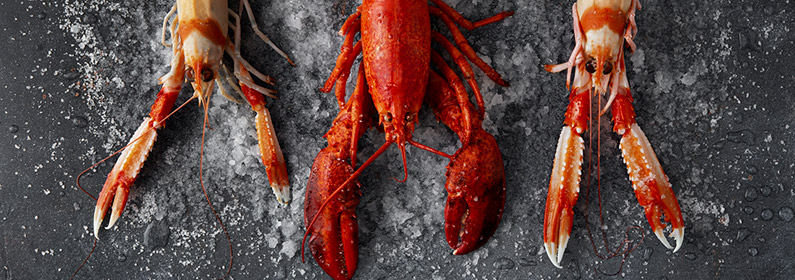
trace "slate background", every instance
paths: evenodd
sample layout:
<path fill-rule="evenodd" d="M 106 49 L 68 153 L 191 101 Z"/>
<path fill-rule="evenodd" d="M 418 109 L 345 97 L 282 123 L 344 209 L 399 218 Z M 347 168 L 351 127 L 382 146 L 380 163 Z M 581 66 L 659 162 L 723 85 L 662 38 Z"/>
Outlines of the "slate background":
<path fill-rule="evenodd" d="M 686 244 L 674 255 L 653 238 L 629 185 L 614 136 L 603 123 L 602 174 L 604 213 L 611 249 L 616 246 L 628 226 L 640 225 L 649 237 L 628 258 L 620 277 L 635 279 L 715 279 L 719 278 L 774 279 L 792 275 L 795 250 L 793 153 L 795 114 L 793 62 L 795 6 L 791 1 L 645 1 L 637 17 L 640 33 L 636 41 L 639 51 L 626 59 L 639 122 L 652 143 L 681 203 L 686 225 Z M 169 50 L 159 45 L 160 23 L 171 4 L 167 1 L 57 1 L 0 1 L 0 129 L 0 279 L 63 279 L 69 277 L 89 251 L 93 237 L 89 232 L 94 202 L 76 188 L 74 181 L 78 173 L 124 144 L 147 112 L 158 88 L 153 80 L 166 72 Z M 465 256 L 452 256 L 444 240 L 442 222 L 444 160 L 422 152 L 409 151 L 409 181 L 403 185 L 388 178 L 402 174 L 398 154 L 392 150 L 365 173 L 362 203 L 359 208 L 361 235 L 358 279 L 446 279 L 609 278 L 598 271 L 615 271 L 621 259 L 599 260 L 588 240 L 583 213 L 590 212 L 592 229 L 598 227 L 596 204 L 586 209 L 583 194 L 577 207 L 574 231 L 560 270 L 550 264 L 541 246 L 543 210 L 554 151 L 567 102 L 565 75 L 544 73 L 540 64 L 563 62 L 573 45 L 569 1 L 463 1 L 448 1 L 468 19 L 481 19 L 506 9 L 517 14 L 501 23 L 464 33 L 476 51 L 512 83 L 510 88 L 497 87 L 476 70 L 487 101 L 487 130 L 495 134 L 506 164 L 508 194 L 501 228 L 484 248 Z M 327 279 L 314 260 L 300 262 L 303 192 L 314 155 L 326 144 L 321 138 L 337 111 L 333 98 L 316 90 L 330 73 L 342 42 L 336 32 L 358 1 L 304 1 L 253 3 L 260 27 L 299 64 L 292 68 L 251 35 L 244 39 L 244 53 L 256 67 L 277 78 L 281 98 L 269 105 L 286 156 L 295 200 L 288 207 L 278 206 L 269 190 L 258 158 L 249 108 L 213 97 L 205 167 L 210 194 L 231 232 L 236 255 L 231 279 Z M 116 228 L 102 231 L 98 249 L 77 277 L 86 279 L 186 279 L 218 277 L 228 262 L 227 242 L 207 207 L 197 179 L 201 113 L 192 104 L 169 120 L 131 193 L 129 204 Z M 415 139 L 453 153 L 457 139 L 425 110 L 420 117 L 423 123 Z M 112 164 L 105 164 L 83 181 L 96 194 Z M 360 156 L 371 154 L 384 138 L 371 130 L 361 143 Z M 243 158 L 232 166 L 230 158 Z"/>

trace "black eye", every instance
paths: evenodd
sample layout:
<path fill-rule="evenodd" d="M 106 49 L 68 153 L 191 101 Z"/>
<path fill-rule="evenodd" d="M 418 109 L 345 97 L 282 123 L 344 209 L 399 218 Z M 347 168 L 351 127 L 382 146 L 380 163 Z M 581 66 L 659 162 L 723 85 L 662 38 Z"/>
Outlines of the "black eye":
<path fill-rule="evenodd" d="M 208 68 L 205 68 L 201 70 L 201 77 L 202 81 L 207 82 L 208 82 L 214 79 L 214 74 L 212 70 Z"/>
<path fill-rule="evenodd" d="M 595 66 L 595 61 L 592 59 L 591 59 L 587 61 L 585 67 L 586 71 L 587 71 L 592 74 L 596 71 Z"/>
<path fill-rule="evenodd" d="M 191 82 L 193 82 L 195 80 L 195 76 L 194 69 L 190 67 L 189 66 L 186 72 L 186 78 Z"/>
<path fill-rule="evenodd" d="M 407 122 L 411 122 L 413 118 L 411 114 L 407 114 L 405 117 L 405 121 Z"/>
<path fill-rule="evenodd" d="M 392 114 L 390 113 L 388 113 L 384 115 L 384 120 L 387 122 L 392 122 Z"/>
<path fill-rule="evenodd" d="M 606 75 L 611 73 L 612 71 L 612 64 L 609 62 L 605 62 L 603 70 L 603 74 L 605 74 Z"/>

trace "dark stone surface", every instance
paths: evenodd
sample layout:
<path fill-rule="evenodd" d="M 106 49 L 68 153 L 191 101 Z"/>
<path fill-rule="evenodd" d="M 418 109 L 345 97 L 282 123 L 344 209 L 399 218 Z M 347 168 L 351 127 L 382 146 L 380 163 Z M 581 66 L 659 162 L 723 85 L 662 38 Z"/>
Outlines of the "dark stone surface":
<path fill-rule="evenodd" d="M 686 242 L 677 254 L 665 249 L 653 236 L 633 194 L 607 116 L 603 119 L 601 166 L 603 213 L 609 249 L 616 250 L 628 227 L 638 225 L 648 237 L 627 259 L 620 276 L 632 279 L 708 279 L 719 278 L 780 279 L 795 274 L 795 226 L 792 219 L 795 156 L 794 35 L 795 7 L 791 1 L 657 1 L 644 1 L 638 16 L 637 52 L 626 57 L 638 120 L 654 147 L 679 199 L 686 224 Z M 156 78 L 166 73 L 171 51 L 159 44 L 161 19 L 172 5 L 171 1 L 61 0 L 0 2 L 0 93 L 0 279 L 63 279 L 69 277 L 87 255 L 94 238 L 89 232 L 95 202 L 75 187 L 76 175 L 124 145 L 149 109 L 158 88 Z M 403 173 L 398 153 L 392 149 L 363 175 L 363 198 L 358 210 L 361 231 L 358 279 L 581 279 L 602 278 L 618 269 L 621 258 L 599 259 L 608 253 L 600 236 L 596 190 L 579 198 L 572 236 L 560 270 L 551 265 L 541 245 L 543 210 L 554 151 L 567 102 L 565 75 L 544 73 L 541 64 L 563 62 L 573 46 L 570 13 L 571 1 L 448 1 L 468 19 L 482 19 L 503 10 L 516 10 L 516 15 L 500 23 L 464 33 L 480 56 L 500 71 L 513 86 L 501 89 L 475 70 L 487 103 L 485 128 L 495 135 L 504 157 L 508 192 L 503 220 L 497 232 L 483 248 L 464 256 L 452 256 L 443 235 L 444 160 L 422 151 L 409 150 L 409 180 L 402 184 L 390 179 Z M 288 163 L 294 200 L 286 207 L 277 205 L 257 155 L 251 109 L 218 96 L 212 97 L 203 171 L 209 194 L 230 232 L 234 254 L 233 279 L 328 279 L 310 256 L 301 264 L 300 243 L 303 232 L 303 194 L 313 158 L 326 143 L 321 137 L 338 111 L 333 97 L 317 91 L 331 70 L 343 39 L 335 33 L 358 2 L 304 0 L 300 1 L 253 1 L 260 27 L 299 64 L 292 68 L 244 27 L 243 53 L 255 67 L 276 78 L 281 98 L 268 104 Z M 127 207 L 115 228 L 101 231 L 97 250 L 77 277 L 93 279 L 206 279 L 223 275 L 229 259 L 227 241 L 209 209 L 198 182 L 202 113 L 193 103 L 170 118 L 130 194 Z M 425 108 L 415 140 L 451 153 L 458 147 L 454 134 L 436 122 Z M 102 164 L 82 180 L 90 193 L 97 194 L 112 164 Z M 360 141 L 361 158 L 373 153 L 384 137 L 372 130 Z M 593 250 L 585 225 L 593 230 L 598 256 Z M 630 231 L 630 238 L 637 242 L 639 231 Z M 434 27 L 448 33 L 438 21 Z"/>

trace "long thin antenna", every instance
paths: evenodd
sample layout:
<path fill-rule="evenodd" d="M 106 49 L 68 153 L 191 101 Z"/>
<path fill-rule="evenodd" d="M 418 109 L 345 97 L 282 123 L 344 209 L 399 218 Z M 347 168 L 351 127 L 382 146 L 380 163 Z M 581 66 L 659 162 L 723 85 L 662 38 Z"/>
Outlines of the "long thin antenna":
<path fill-rule="evenodd" d="M 200 178 L 200 184 L 207 202 L 211 209 L 216 219 L 222 228 L 225 235 L 227 239 L 229 247 L 230 257 L 229 265 L 227 270 L 221 279 L 225 279 L 231 273 L 231 269 L 233 264 L 234 257 L 232 244 L 231 239 L 228 232 L 226 227 L 223 223 L 220 217 L 216 211 L 209 197 L 203 182 L 203 158 L 205 139 L 206 129 L 208 125 L 208 111 L 210 99 L 208 95 L 204 104 L 204 120 L 202 130 L 202 136 L 200 152 L 200 167 L 199 172 Z"/>
<path fill-rule="evenodd" d="M 311 221 L 308 225 L 304 236 L 302 242 L 301 250 L 302 262 L 304 262 L 305 249 L 304 244 L 309 234 L 311 233 L 313 226 L 319 217 L 321 213 L 332 199 L 338 195 L 345 187 L 353 182 L 364 170 L 367 167 L 376 159 L 387 150 L 387 148 L 394 142 L 386 142 L 372 155 L 345 181 L 333 192 L 331 194 L 323 203 L 315 214 Z"/>

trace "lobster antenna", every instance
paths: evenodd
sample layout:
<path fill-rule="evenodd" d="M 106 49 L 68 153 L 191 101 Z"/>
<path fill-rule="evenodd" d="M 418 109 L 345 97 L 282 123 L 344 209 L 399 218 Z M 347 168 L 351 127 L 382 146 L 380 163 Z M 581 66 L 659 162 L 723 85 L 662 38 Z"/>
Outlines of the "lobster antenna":
<path fill-rule="evenodd" d="M 208 93 L 204 106 L 204 119 L 202 129 L 202 136 L 200 152 L 200 167 L 199 172 L 200 178 L 200 184 L 207 202 L 211 209 L 216 219 L 220 225 L 225 235 L 228 242 L 229 247 L 230 257 L 229 265 L 227 270 L 221 279 L 225 279 L 231 272 L 232 267 L 234 258 L 232 245 L 230 237 L 226 227 L 222 221 L 219 215 L 216 211 L 209 197 L 203 181 L 203 157 L 205 140 L 205 136 L 206 130 L 208 126 L 208 112 L 210 97 Z"/>
<path fill-rule="evenodd" d="M 444 157 L 450 159 L 454 156 L 449 155 L 445 153 L 432 148 L 420 143 L 416 142 L 412 140 L 410 140 L 407 142 L 414 146 L 421 149 Z"/>
<path fill-rule="evenodd" d="M 308 226 L 303 238 L 301 246 L 302 262 L 305 262 L 304 256 L 305 249 L 304 244 L 316 221 L 319 218 L 320 214 L 331 200 L 339 194 L 343 188 L 353 182 L 364 170 L 367 167 L 376 159 L 386 151 L 387 149 L 394 142 L 386 142 L 372 155 L 345 181 L 327 198 L 314 215 L 311 221 Z"/>

